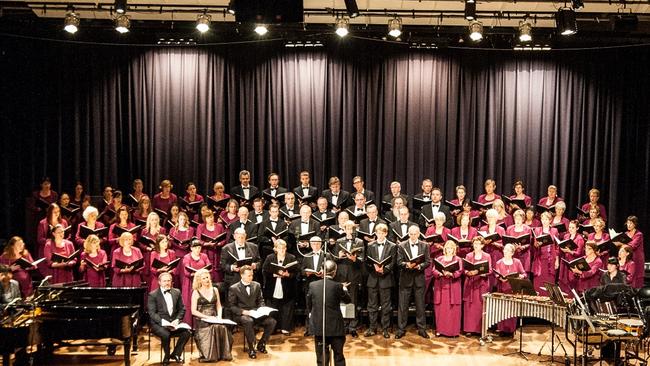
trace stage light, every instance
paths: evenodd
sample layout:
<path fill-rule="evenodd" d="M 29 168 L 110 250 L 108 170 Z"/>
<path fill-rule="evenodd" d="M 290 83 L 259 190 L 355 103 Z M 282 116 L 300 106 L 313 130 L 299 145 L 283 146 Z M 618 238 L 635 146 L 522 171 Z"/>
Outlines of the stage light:
<path fill-rule="evenodd" d="M 340 37 L 342 38 L 349 34 L 349 22 L 346 18 L 341 18 L 336 20 L 336 34 Z"/>
<path fill-rule="evenodd" d="M 115 0 L 114 7 L 115 11 L 119 14 L 123 14 L 126 12 L 127 6 L 127 0 Z"/>
<path fill-rule="evenodd" d="M 256 24 L 254 30 L 257 34 L 261 36 L 265 35 L 268 31 L 268 29 L 266 25 L 262 24 Z"/>
<path fill-rule="evenodd" d="M 583 0 L 571 0 L 572 6 L 572 7 L 574 10 L 578 10 L 584 8 L 584 4 Z"/>
<path fill-rule="evenodd" d="M 471 21 L 476 19 L 476 3 L 474 2 L 466 2 L 465 5 L 465 9 L 464 13 L 467 20 Z"/>
<path fill-rule="evenodd" d="M 347 12 L 350 18 L 354 18 L 358 16 L 359 16 L 359 11 L 356 0 L 345 0 L 345 4 Z"/>
<path fill-rule="evenodd" d="M 401 35 L 402 31 L 402 22 L 400 18 L 395 17 L 395 18 L 389 20 L 388 25 L 388 34 L 394 38 L 398 38 Z"/>
<path fill-rule="evenodd" d="M 476 20 L 470 23 L 469 28 L 470 35 L 469 36 L 472 41 L 476 42 L 480 41 L 483 37 L 483 24 Z"/>
<path fill-rule="evenodd" d="M 200 14 L 197 18 L 196 28 L 199 32 L 203 33 L 207 32 L 210 28 L 211 16 L 205 13 L 204 14 Z"/>
<path fill-rule="evenodd" d="M 227 10 L 228 12 L 229 13 L 234 15 L 236 12 L 236 0 L 230 0 L 229 3 Z"/>
<path fill-rule="evenodd" d="M 69 11 L 66 15 L 65 19 L 64 20 L 64 30 L 72 34 L 76 33 L 78 31 L 79 23 L 80 25 L 80 20 L 77 14 L 72 11 Z"/>
<path fill-rule="evenodd" d="M 532 39 L 532 25 L 527 19 L 523 21 L 522 21 L 519 26 L 519 40 L 522 42 L 530 42 Z"/>
<path fill-rule="evenodd" d="M 120 33 L 125 33 L 129 32 L 130 25 L 130 21 L 129 17 L 125 15 L 121 15 L 115 19 L 115 29 Z"/>
<path fill-rule="evenodd" d="M 562 8 L 557 11 L 556 16 L 556 26 L 558 31 L 563 35 L 574 35 L 577 31 L 577 25 L 575 12 L 569 8 Z"/>

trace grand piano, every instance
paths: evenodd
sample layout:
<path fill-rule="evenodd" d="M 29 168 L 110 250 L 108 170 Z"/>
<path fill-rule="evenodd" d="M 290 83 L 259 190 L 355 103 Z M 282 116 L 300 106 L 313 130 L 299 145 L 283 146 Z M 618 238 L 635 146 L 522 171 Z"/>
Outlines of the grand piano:
<path fill-rule="evenodd" d="M 144 296 L 146 288 L 142 287 L 132 288 L 101 288 L 89 287 L 83 282 L 70 283 L 39 287 L 33 299 L 19 306 L 23 312 L 17 316 L 14 312 L 12 321 L 4 321 L 0 330 L 0 339 L 11 340 L 11 342 L 0 342 L 0 352 L 3 357 L 3 364 L 7 365 L 12 353 L 36 346 L 40 352 L 29 357 L 41 357 L 60 347 L 72 347 L 82 345 L 106 345 L 108 355 L 114 355 L 118 346 L 124 346 L 124 364 L 129 366 L 131 347 L 137 351 L 137 331 L 141 324 L 141 318 L 144 313 Z M 82 342 L 68 343 L 73 340 Z"/>

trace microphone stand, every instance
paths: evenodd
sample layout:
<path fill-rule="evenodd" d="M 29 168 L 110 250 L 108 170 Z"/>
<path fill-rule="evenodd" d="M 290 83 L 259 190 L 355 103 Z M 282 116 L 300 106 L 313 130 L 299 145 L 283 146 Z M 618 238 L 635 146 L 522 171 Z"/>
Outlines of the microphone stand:
<path fill-rule="evenodd" d="M 327 248 L 328 240 L 324 240 L 324 250 L 322 263 L 321 267 L 323 272 L 323 283 L 322 306 L 322 339 L 321 337 L 322 345 L 322 364 L 324 365 L 327 360 L 327 366 L 331 365 L 330 364 L 331 357 L 325 358 L 328 352 L 325 339 L 326 334 L 325 330 L 326 322 L 326 287 L 327 275 L 325 265 L 327 258 Z"/>

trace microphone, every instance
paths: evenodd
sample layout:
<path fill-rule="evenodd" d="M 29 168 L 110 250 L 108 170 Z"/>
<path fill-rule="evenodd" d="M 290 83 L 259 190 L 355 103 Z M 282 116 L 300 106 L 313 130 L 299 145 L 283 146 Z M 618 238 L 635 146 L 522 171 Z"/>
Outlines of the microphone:
<path fill-rule="evenodd" d="M 46 283 L 48 283 L 48 282 L 52 277 L 52 275 L 47 275 L 39 284 L 37 287 L 41 287 L 42 286 Z"/>

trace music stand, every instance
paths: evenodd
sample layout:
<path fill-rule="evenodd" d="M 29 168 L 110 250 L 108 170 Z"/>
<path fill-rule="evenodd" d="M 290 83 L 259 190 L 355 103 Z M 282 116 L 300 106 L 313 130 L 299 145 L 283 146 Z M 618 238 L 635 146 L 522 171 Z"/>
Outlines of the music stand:
<path fill-rule="evenodd" d="M 507 278 L 507 281 L 512 289 L 514 295 L 519 295 L 519 309 L 518 313 L 519 323 L 519 350 L 517 351 L 505 354 L 504 356 L 514 355 L 518 355 L 527 360 L 526 354 L 529 354 L 529 352 L 523 352 L 523 329 L 524 329 L 522 313 L 523 313 L 523 305 L 524 295 L 530 295 L 534 296 L 537 295 L 535 290 L 531 281 L 527 279 L 513 278 Z"/>
<path fill-rule="evenodd" d="M 566 363 L 566 361 L 562 361 L 554 359 L 554 353 L 556 348 L 554 342 L 555 338 L 557 337 L 559 345 L 564 351 L 565 360 L 568 358 L 568 354 L 564 346 L 560 337 L 556 335 L 555 331 L 555 327 L 556 311 L 558 307 L 563 307 L 567 309 L 568 305 L 560 288 L 558 285 L 546 282 L 544 286 L 549 295 L 549 297 L 553 303 L 552 312 L 551 331 L 552 329 L 551 340 L 551 355 L 549 361 L 552 363 L 558 362 L 561 363 Z M 543 349 L 547 342 L 547 339 L 538 351 L 538 356 L 540 356 Z"/>

